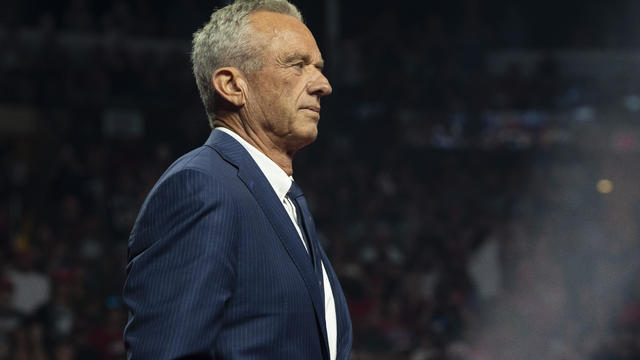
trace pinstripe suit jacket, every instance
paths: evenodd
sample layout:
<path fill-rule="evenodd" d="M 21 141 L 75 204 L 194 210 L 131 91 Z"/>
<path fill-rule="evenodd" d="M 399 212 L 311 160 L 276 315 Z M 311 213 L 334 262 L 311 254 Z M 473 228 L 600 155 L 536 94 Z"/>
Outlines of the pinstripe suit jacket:
<path fill-rule="evenodd" d="M 284 359 L 329 360 L 324 310 L 319 286 L 311 262 L 288 215 L 261 170 L 242 146 L 226 133 L 214 130 L 205 145 L 183 156 L 168 168 L 153 188 L 142 206 L 129 238 L 127 274 L 123 295 L 129 314 L 124 336 L 128 359 L 160 360 L 165 359 Z M 335 299 L 338 331 L 337 359 L 348 359 L 351 345 L 351 324 L 345 299 L 337 278 L 326 255 L 322 251 L 321 256 L 330 280 Z"/>

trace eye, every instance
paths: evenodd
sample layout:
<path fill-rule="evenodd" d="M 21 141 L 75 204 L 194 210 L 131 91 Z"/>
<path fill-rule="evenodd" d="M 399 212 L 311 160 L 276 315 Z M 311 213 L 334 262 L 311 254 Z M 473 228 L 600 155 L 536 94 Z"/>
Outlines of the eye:
<path fill-rule="evenodd" d="M 304 62 L 300 61 L 301 62 L 297 62 L 292 65 L 295 67 L 296 67 L 300 69 L 304 68 L 305 65 Z"/>

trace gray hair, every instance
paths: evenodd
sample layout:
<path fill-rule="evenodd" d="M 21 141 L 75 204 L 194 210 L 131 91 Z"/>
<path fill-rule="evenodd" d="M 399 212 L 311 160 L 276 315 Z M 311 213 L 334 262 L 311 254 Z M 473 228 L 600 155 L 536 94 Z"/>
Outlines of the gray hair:
<path fill-rule="evenodd" d="M 246 74 L 258 70 L 263 66 L 259 47 L 251 40 L 257 36 L 249 26 L 249 15 L 259 11 L 266 11 L 284 14 L 292 16 L 303 22 L 302 14 L 294 5 L 285 0 L 237 0 L 230 4 L 211 13 L 210 21 L 193 34 L 191 59 L 197 86 L 211 126 L 215 118 L 214 107 L 215 91 L 211 82 L 214 72 L 221 67 L 237 67 Z"/>

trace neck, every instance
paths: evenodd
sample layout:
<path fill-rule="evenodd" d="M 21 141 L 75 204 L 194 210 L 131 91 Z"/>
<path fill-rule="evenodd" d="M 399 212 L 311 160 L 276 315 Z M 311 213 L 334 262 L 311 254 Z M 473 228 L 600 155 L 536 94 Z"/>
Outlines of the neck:
<path fill-rule="evenodd" d="M 238 121 L 234 121 L 227 119 L 221 119 L 219 118 L 213 121 L 213 128 L 222 127 L 231 130 L 268 157 L 270 159 L 276 163 L 287 175 L 292 176 L 293 172 L 292 163 L 292 159 L 294 152 L 287 152 L 282 146 L 278 146 L 270 137 L 246 124 L 246 122 Z"/>

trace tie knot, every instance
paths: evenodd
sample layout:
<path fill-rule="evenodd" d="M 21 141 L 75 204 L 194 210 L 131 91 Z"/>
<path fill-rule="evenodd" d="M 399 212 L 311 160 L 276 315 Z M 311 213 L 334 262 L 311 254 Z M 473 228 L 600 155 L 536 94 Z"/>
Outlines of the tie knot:
<path fill-rule="evenodd" d="M 295 181 L 292 181 L 291 187 L 290 188 L 288 192 L 288 194 L 291 199 L 295 199 L 303 195 L 303 193 L 299 186 L 297 185 Z"/>

